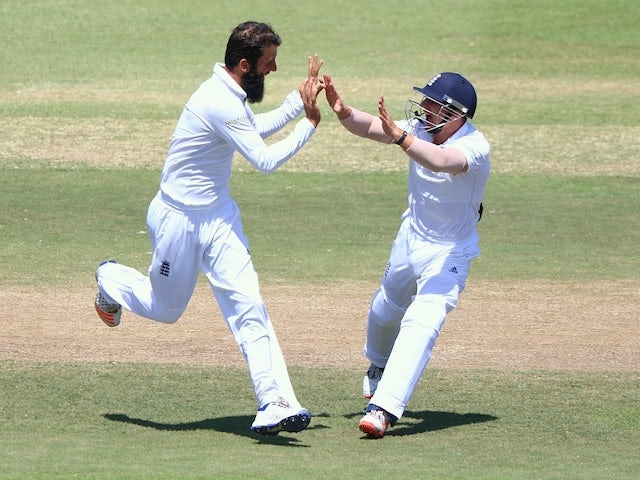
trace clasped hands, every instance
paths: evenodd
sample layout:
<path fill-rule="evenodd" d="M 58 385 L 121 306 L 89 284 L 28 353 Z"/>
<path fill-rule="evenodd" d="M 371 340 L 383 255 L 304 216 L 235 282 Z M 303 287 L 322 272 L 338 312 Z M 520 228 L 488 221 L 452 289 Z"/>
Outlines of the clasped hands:
<path fill-rule="evenodd" d="M 325 61 L 319 59 L 317 54 L 308 57 L 309 64 L 308 76 L 300 85 L 299 90 L 303 103 L 306 117 L 316 128 L 321 118 L 320 110 L 317 104 L 317 96 L 324 88 L 324 80 L 319 78 L 319 71 Z"/>
<path fill-rule="evenodd" d="M 330 106 L 339 119 L 343 120 L 351 115 L 351 108 L 343 102 L 334 85 L 330 76 L 326 73 L 320 78 L 319 73 L 324 61 L 319 59 L 317 54 L 308 57 L 309 64 L 308 77 L 300 86 L 300 92 L 303 102 L 306 115 L 309 120 L 317 127 L 321 117 L 319 108 L 317 104 L 317 96 L 323 90 L 325 90 L 326 97 Z M 402 130 L 397 126 L 385 104 L 383 96 L 379 96 L 378 105 L 379 116 L 385 134 L 395 140 L 402 135 Z"/>

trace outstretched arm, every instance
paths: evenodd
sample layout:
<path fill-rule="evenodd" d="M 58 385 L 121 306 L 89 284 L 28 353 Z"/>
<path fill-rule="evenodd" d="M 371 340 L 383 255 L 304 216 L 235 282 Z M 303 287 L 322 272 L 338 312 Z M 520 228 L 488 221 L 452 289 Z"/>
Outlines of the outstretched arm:
<path fill-rule="evenodd" d="M 391 138 L 402 147 L 405 152 L 415 161 L 421 165 L 435 172 L 444 172 L 456 174 L 465 172 L 468 168 L 467 159 L 463 152 L 455 148 L 441 147 L 432 143 L 419 139 L 410 133 L 406 132 L 399 128 L 393 119 L 385 104 L 383 96 L 380 96 L 378 104 L 379 116 L 384 133 Z"/>
<path fill-rule="evenodd" d="M 367 113 L 351 107 L 344 102 L 335 87 L 335 85 L 329 75 L 325 74 L 324 79 L 325 94 L 329 105 L 340 120 L 343 126 L 352 133 L 359 136 L 390 144 L 391 140 L 384 132 L 379 118 Z"/>
<path fill-rule="evenodd" d="M 298 90 L 291 93 L 285 102 L 295 103 L 296 117 L 303 109 L 306 115 L 306 119 L 301 119 L 287 137 L 275 143 L 268 145 L 264 142 L 262 132 L 245 116 L 243 121 L 225 123 L 222 129 L 239 152 L 258 170 L 265 173 L 273 172 L 298 152 L 314 133 L 320 120 L 320 112 L 317 102 L 317 97 L 324 87 L 323 82 L 318 79 L 319 70 L 323 63 L 317 56 L 309 57 L 309 70 L 307 78 L 301 83 Z M 274 113 L 270 111 L 267 115 Z"/>
<path fill-rule="evenodd" d="M 320 120 L 320 111 L 316 104 L 317 96 L 323 88 L 323 81 L 318 79 L 319 70 L 324 62 L 316 55 L 308 57 L 309 63 L 309 69 L 307 78 L 301 82 L 298 88 L 290 93 L 279 107 L 275 109 L 255 115 L 255 126 L 260 135 L 263 139 L 268 137 L 279 131 L 287 124 L 296 118 L 304 111 L 307 118 L 316 128 Z"/>
<path fill-rule="evenodd" d="M 336 89 L 330 75 L 324 74 L 324 81 L 326 98 L 329 105 L 340 120 L 344 120 L 352 114 L 352 108 L 345 104 Z"/>

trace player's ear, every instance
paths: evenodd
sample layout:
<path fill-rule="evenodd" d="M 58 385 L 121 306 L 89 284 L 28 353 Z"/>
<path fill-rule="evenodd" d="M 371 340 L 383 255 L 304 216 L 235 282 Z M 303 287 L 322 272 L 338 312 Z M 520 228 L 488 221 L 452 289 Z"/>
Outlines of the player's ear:
<path fill-rule="evenodd" d="M 244 59 L 241 59 L 238 65 L 243 73 L 247 73 L 251 70 L 251 66 L 250 62 L 246 59 L 242 58 Z"/>

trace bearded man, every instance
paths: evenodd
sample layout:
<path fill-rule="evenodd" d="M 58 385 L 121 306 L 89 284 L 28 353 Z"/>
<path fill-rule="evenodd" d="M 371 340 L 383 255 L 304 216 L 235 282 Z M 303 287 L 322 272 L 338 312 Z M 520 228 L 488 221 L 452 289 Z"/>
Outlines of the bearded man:
<path fill-rule="evenodd" d="M 296 432 L 307 428 L 312 414 L 302 407 L 295 395 L 277 338 L 259 291 L 259 284 L 238 207 L 229 190 L 233 156 L 237 152 L 259 171 L 269 174 L 285 163 L 311 138 L 320 120 L 320 111 L 315 101 L 323 86 L 317 75 L 322 64 L 317 55 L 310 56 L 308 76 L 275 110 L 255 115 L 248 105 L 263 100 L 265 76 L 277 70 L 276 58 L 281 39 L 268 24 L 246 21 L 235 28 L 228 39 L 224 63 L 215 63 L 211 77 L 202 83 L 186 104 L 175 128 L 161 175 L 160 189 L 148 208 L 147 223 L 152 251 L 151 264 L 146 275 L 130 267 L 111 261 L 101 263 L 95 273 L 98 286 L 95 307 L 100 318 L 111 328 L 120 324 L 123 308 L 141 317 L 164 323 L 175 323 L 185 310 L 194 290 L 200 270 L 208 281 L 225 320 L 247 362 L 258 405 L 258 412 L 251 427 L 257 434 L 270 435 L 281 431 Z M 268 146 L 264 140 L 303 113 L 303 117 L 286 138 Z"/>

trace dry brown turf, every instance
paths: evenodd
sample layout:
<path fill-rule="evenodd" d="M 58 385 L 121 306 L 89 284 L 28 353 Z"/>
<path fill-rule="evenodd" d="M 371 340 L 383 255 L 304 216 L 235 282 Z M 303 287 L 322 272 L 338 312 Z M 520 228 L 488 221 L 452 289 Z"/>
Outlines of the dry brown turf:
<path fill-rule="evenodd" d="M 640 293 L 634 282 L 563 283 L 537 282 L 502 283 L 480 282 L 470 279 L 457 310 L 450 314 L 429 366 L 448 368 L 484 368 L 530 370 L 636 371 L 640 369 L 640 329 L 636 328 Z M 93 308 L 94 287 L 43 292 L 15 287 L 1 289 L 0 298 L 5 318 L 0 335 L 0 360 L 151 362 L 165 362 L 204 365 L 245 365 L 221 317 L 212 295 L 205 284 L 199 284 L 185 315 L 174 325 L 165 325 L 146 320 L 125 311 L 120 327 L 110 329 L 98 319 Z M 369 283 L 310 286 L 263 285 L 262 293 L 274 323 L 289 365 L 359 367 L 367 364 L 361 353 L 368 302 L 377 285 Z M 51 309 L 51 299 L 64 308 Z"/>

